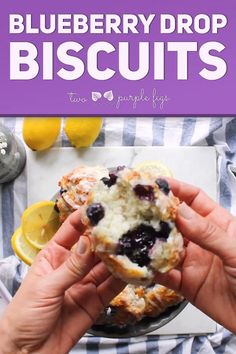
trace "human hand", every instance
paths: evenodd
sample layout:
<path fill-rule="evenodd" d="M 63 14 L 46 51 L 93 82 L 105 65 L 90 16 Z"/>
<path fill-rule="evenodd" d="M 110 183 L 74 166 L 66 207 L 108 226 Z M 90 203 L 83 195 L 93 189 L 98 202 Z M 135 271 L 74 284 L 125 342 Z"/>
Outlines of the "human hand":
<path fill-rule="evenodd" d="M 84 228 L 80 220 L 80 212 L 76 211 L 68 218 L 45 248 L 39 253 L 29 271 L 21 286 L 7 309 L 0 326 L 0 353 L 54 353 L 58 354 L 68 352 L 78 340 L 92 325 L 102 310 L 124 287 L 124 283 L 117 279 L 113 278 L 105 266 L 91 251 L 89 238 L 83 235 Z M 76 249 L 71 252 L 71 247 L 78 241 Z"/>
<path fill-rule="evenodd" d="M 158 274 L 156 281 L 181 293 L 193 304 L 216 321 L 236 334 L 236 218 L 229 213 L 212 200 L 202 191 L 195 187 L 172 179 L 168 179 L 173 194 L 179 198 L 183 202 L 179 208 L 176 221 L 178 228 L 185 238 L 186 244 L 185 255 L 179 270 L 175 269 L 166 274 Z"/>

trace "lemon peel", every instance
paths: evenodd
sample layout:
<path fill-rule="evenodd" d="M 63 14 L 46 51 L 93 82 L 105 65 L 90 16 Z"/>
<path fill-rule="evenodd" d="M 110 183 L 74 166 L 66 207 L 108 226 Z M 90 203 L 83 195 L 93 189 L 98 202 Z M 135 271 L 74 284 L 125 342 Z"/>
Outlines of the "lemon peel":
<path fill-rule="evenodd" d="M 38 151 L 45 150 L 51 147 L 55 142 L 60 132 L 61 126 L 61 119 L 57 117 L 45 118 L 41 117 L 30 117 L 24 118 L 23 127 L 23 138 L 28 147 L 33 150 Z"/>
<path fill-rule="evenodd" d="M 15 231 L 11 239 L 11 244 L 14 251 L 17 256 L 28 265 L 32 264 L 39 251 L 40 250 L 36 248 L 29 244 L 28 242 L 23 235 L 21 226 L 15 230 Z"/>
<path fill-rule="evenodd" d="M 134 170 L 135 169 L 138 171 L 140 171 L 144 169 L 146 170 L 150 170 L 151 172 L 156 174 L 158 176 L 174 177 L 170 169 L 159 161 L 153 160 L 150 161 L 145 161 L 138 164 L 134 166 Z"/>
<path fill-rule="evenodd" d="M 97 138 L 101 130 L 103 121 L 101 117 L 77 117 L 73 118 L 68 118 L 66 119 L 64 129 L 67 136 L 72 145 L 78 148 L 91 146 Z"/>
<path fill-rule="evenodd" d="M 40 249 L 44 248 L 47 243 L 54 235 L 60 226 L 59 214 L 54 208 L 56 204 L 52 201 L 43 201 L 32 205 L 23 212 L 22 219 L 22 231 L 24 236 L 31 245 L 36 248 Z"/>

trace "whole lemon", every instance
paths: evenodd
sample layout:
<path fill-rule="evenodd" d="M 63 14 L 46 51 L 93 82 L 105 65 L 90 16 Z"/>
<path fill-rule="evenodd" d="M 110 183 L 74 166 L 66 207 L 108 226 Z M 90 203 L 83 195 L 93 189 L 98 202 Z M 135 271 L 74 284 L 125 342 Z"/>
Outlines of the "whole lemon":
<path fill-rule="evenodd" d="M 39 151 L 47 149 L 52 146 L 55 142 L 60 132 L 61 123 L 61 119 L 57 117 L 46 118 L 42 117 L 29 117 L 24 119 L 23 128 L 23 136 L 24 140 L 28 147 L 34 150 Z"/>
<path fill-rule="evenodd" d="M 76 147 L 76 148 L 85 147 L 92 145 L 97 138 L 101 130 L 103 121 L 101 117 L 78 117 L 74 118 L 67 118 L 66 120 L 64 129 L 66 134 L 72 145 Z"/>

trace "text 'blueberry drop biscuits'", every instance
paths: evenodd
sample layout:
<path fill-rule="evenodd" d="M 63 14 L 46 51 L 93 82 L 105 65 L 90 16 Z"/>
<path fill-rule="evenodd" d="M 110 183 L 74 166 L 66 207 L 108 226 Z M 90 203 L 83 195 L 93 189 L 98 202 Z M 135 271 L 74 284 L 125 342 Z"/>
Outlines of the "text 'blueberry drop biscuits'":
<path fill-rule="evenodd" d="M 88 204 L 84 220 L 89 226 L 95 251 L 114 275 L 129 283 L 144 285 L 150 284 L 154 279 L 156 272 L 164 273 L 177 266 L 181 258 L 181 253 L 183 249 L 183 239 L 175 224 L 176 213 L 179 201 L 172 193 L 166 180 L 158 177 L 149 169 L 140 171 L 127 168 L 120 168 L 95 184 L 88 197 Z"/>

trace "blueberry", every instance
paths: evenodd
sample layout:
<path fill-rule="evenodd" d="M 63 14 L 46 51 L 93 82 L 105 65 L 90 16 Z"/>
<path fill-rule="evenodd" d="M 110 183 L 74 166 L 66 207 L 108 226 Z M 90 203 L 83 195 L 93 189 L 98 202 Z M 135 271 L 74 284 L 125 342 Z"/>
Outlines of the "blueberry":
<path fill-rule="evenodd" d="M 116 173 L 112 172 L 109 173 L 110 180 L 110 184 L 111 186 L 115 184 L 117 180 L 118 177 Z"/>
<path fill-rule="evenodd" d="M 159 178 L 156 181 L 156 183 L 161 191 L 165 194 L 168 195 L 170 191 L 170 188 L 168 183 L 165 179 Z"/>
<path fill-rule="evenodd" d="M 171 228 L 168 223 L 161 221 L 160 222 L 160 231 L 158 232 L 160 236 L 159 237 L 159 238 L 166 239 L 168 238 L 171 231 Z"/>
<path fill-rule="evenodd" d="M 161 221 L 160 224 L 160 231 L 156 231 L 152 226 L 141 224 L 136 229 L 129 231 L 120 238 L 117 250 L 117 254 L 122 255 L 126 255 L 132 262 L 136 263 L 140 266 L 147 266 L 150 261 L 149 255 L 149 251 L 153 246 L 157 239 L 160 239 L 164 241 L 168 238 L 171 229 L 168 223 Z"/>
<path fill-rule="evenodd" d="M 103 183 L 109 187 L 111 186 L 110 183 L 110 178 L 106 177 L 103 177 L 101 180 Z"/>
<path fill-rule="evenodd" d="M 143 200 L 154 201 L 155 195 L 154 196 L 154 191 L 153 187 L 149 185 L 145 185 L 137 184 L 133 189 L 135 194 L 139 197 L 139 199 Z"/>
<path fill-rule="evenodd" d="M 110 171 L 109 175 L 109 179 L 108 177 L 103 177 L 101 180 L 102 182 L 110 188 L 112 185 L 116 184 L 116 183 L 118 176 L 119 175 L 117 175 L 119 171 L 121 171 L 126 167 L 124 166 L 118 166 L 115 170 L 111 171 Z"/>
<path fill-rule="evenodd" d="M 62 188 L 61 187 L 60 192 L 61 196 L 62 194 L 67 192 L 67 190 Z"/>
<path fill-rule="evenodd" d="M 126 255 L 132 262 L 136 263 L 140 266 L 147 266 L 150 261 L 148 254 L 150 248 L 154 245 L 156 238 L 156 231 L 150 226 L 142 224 L 135 229 L 130 231 L 129 231 L 120 238 L 117 253 L 122 255 Z"/>
<path fill-rule="evenodd" d="M 101 180 L 104 184 L 108 186 L 109 188 L 116 183 L 117 177 L 118 176 L 113 173 L 109 173 L 109 178 L 107 177 L 103 177 Z"/>
<path fill-rule="evenodd" d="M 60 212 L 59 207 L 58 209 L 57 202 L 58 201 L 57 199 L 54 206 L 54 210 L 58 213 Z"/>
<path fill-rule="evenodd" d="M 101 180 L 104 184 L 110 188 L 110 187 L 116 183 L 118 177 L 117 176 L 115 173 L 109 173 L 109 178 L 107 177 L 103 177 Z"/>
<path fill-rule="evenodd" d="M 104 217 L 105 213 L 104 207 L 99 203 L 94 203 L 90 205 L 89 205 L 86 211 L 86 213 L 92 225 L 97 225 L 100 220 Z"/>

